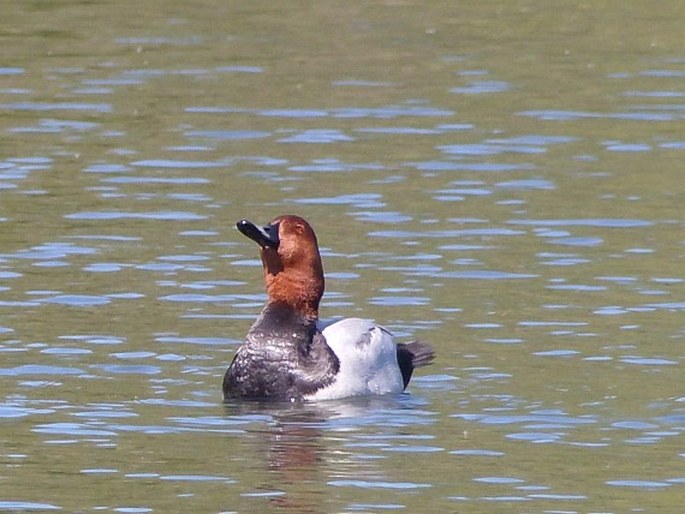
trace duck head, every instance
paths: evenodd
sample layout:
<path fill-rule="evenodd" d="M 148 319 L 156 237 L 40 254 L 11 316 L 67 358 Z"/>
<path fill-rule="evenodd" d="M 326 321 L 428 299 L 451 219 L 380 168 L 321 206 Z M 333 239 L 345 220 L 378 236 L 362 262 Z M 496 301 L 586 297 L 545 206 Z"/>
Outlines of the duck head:
<path fill-rule="evenodd" d="M 316 236 L 310 224 L 301 217 L 293 215 L 284 215 L 275 218 L 266 226 L 260 227 L 247 220 L 240 220 L 236 225 L 241 233 L 259 245 L 269 303 L 282 303 L 291 307 L 307 318 L 317 319 L 319 303 L 324 291 L 324 274 Z"/>

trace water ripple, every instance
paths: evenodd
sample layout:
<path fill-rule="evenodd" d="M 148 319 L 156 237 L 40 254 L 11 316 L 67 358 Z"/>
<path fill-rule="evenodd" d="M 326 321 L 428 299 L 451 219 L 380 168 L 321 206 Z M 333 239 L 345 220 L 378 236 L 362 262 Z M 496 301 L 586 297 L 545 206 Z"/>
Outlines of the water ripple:
<path fill-rule="evenodd" d="M 51 111 L 62 110 L 85 111 L 89 111 L 101 113 L 109 113 L 113 111 L 112 105 L 104 103 L 91 103 L 69 102 L 30 102 L 17 102 L 4 104 L 0 104 L 0 109 L 20 111 Z"/>
<path fill-rule="evenodd" d="M 333 480 L 326 483 L 329 485 L 337 487 L 355 487 L 365 489 L 380 489 L 403 490 L 409 490 L 434 487 L 432 484 L 425 483 L 403 482 L 371 481 L 367 480 Z"/>
<path fill-rule="evenodd" d="M 255 139 L 265 138 L 271 136 L 270 132 L 250 130 L 194 130 L 185 132 L 186 137 L 194 137 L 214 139 L 232 141 L 236 140 Z"/>
<path fill-rule="evenodd" d="M 33 511 L 62 510 L 62 507 L 53 504 L 47 503 L 20 501 L 0 500 L 0 510 L 17 511 L 15 512 Z"/>
<path fill-rule="evenodd" d="M 14 376 L 37 375 L 57 376 L 72 375 L 83 375 L 86 373 L 79 368 L 32 364 L 27 364 L 9 368 L 0 368 L 0 376 Z"/>
<path fill-rule="evenodd" d="M 579 218 L 577 219 L 519 219 L 509 220 L 507 223 L 515 225 L 524 225 L 549 227 L 566 226 L 581 226 L 611 228 L 634 228 L 652 226 L 653 223 L 645 220 L 624 218 Z"/>
<path fill-rule="evenodd" d="M 502 228 L 481 228 L 479 229 L 436 230 L 415 231 L 397 230 L 374 231 L 367 234 L 372 237 L 395 238 L 402 239 L 425 238 L 437 238 L 452 239 L 465 236 L 509 236 L 525 234 L 525 231 Z"/>
<path fill-rule="evenodd" d="M 109 220 L 132 219 L 158 220 L 171 221 L 191 221 L 208 219 L 206 216 L 186 211 L 166 211 L 144 212 L 97 211 L 84 211 L 65 215 L 64 217 L 68 219 L 85 220 Z"/>
<path fill-rule="evenodd" d="M 342 131 L 334 129 L 309 129 L 278 140 L 279 143 L 297 143 L 322 144 L 356 141 L 353 137 L 346 135 Z"/>

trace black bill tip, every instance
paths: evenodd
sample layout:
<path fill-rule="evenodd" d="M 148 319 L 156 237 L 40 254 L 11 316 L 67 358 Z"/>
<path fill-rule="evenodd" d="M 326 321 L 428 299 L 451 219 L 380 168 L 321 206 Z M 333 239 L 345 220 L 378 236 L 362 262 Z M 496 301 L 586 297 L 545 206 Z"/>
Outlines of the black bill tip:
<path fill-rule="evenodd" d="M 278 224 L 272 224 L 264 227 L 260 227 L 245 219 L 236 222 L 237 229 L 244 235 L 258 244 L 263 248 L 277 248 L 279 243 L 278 230 Z"/>

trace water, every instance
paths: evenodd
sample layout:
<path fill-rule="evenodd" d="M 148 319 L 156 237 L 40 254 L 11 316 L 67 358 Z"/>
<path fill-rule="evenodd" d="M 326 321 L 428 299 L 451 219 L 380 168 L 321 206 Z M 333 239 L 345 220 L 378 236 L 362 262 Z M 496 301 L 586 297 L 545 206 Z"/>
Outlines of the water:
<path fill-rule="evenodd" d="M 5 25 L 0 88 L 0 510 L 87 512 L 675 512 L 680 508 L 685 484 L 683 358 L 685 294 L 682 196 L 685 56 L 682 51 L 682 7 L 679 2 L 582 5 L 573 2 L 419 3 L 136 3 L 103 1 L 91 3 L 12 2 L 2 9 Z M 221 404 L 222 372 L 265 299 L 255 247 L 232 228 L 241 217 L 263 222 L 288 211 L 311 219 L 322 247 L 328 281 L 322 316 L 359 315 L 374 317 L 404 339 L 419 338 L 434 342 L 439 358 L 415 377 L 407 395 L 300 406 Z"/>

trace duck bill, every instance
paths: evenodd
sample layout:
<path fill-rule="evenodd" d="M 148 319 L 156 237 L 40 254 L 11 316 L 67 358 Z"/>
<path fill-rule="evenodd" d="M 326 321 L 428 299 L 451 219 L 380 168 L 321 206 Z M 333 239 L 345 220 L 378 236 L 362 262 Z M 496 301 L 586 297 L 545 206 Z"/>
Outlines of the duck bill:
<path fill-rule="evenodd" d="M 249 221 L 243 219 L 236 223 L 237 229 L 244 235 L 258 244 L 261 248 L 278 248 L 279 243 L 278 230 L 278 225 L 269 225 L 264 227 L 260 227 Z"/>

